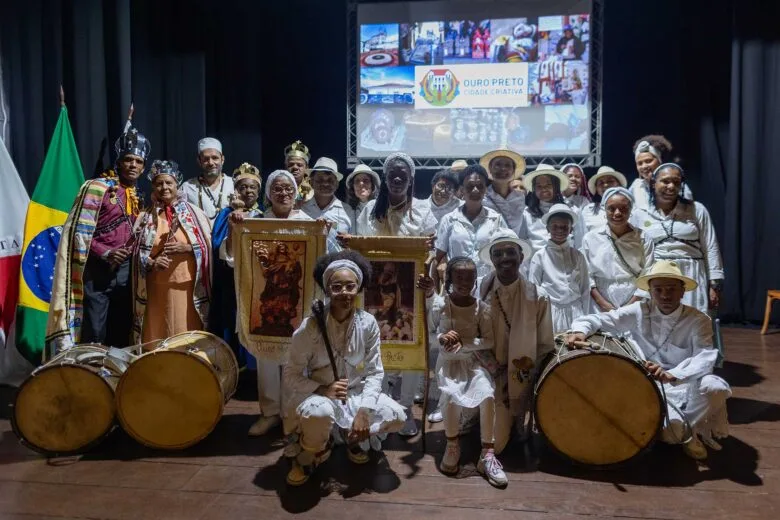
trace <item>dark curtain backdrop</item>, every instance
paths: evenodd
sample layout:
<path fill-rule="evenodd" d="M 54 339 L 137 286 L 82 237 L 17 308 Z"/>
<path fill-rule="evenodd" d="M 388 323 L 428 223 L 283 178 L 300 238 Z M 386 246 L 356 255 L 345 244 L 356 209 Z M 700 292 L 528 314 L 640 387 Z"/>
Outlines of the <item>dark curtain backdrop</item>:
<path fill-rule="evenodd" d="M 57 114 L 57 84 L 64 84 L 74 130 L 86 173 L 91 174 L 101 140 L 108 135 L 112 143 L 124 120 L 130 98 L 136 103 L 136 126 L 150 138 L 154 157 L 178 160 L 187 176 L 194 176 L 196 139 L 210 134 L 223 140 L 229 170 L 246 160 L 260 166 L 265 174 L 281 166 L 283 146 L 298 138 L 308 144 L 315 156 L 328 155 L 345 164 L 346 92 L 346 0 L 297 0 L 250 2 L 235 0 L 123 0 L 103 2 L 98 0 L 0 2 L 0 44 L 10 108 L 11 152 L 28 189 L 33 188 Z M 707 205 L 715 223 L 726 264 L 727 278 L 722 314 L 731 321 L 761 319 L 766 288 L 780 288 L 780 275 L 772 264 L 779 256 L 780 242 L 774 229 L 780 213 L 779 182 L 768 154 L 780 141 L 779 32 L 775 27 L 780 3 L 755 0 L 659 0 L 640 9 L 634 1 L 605 0 L 602 160 L 634 178 L 631 144 L 646 133 L 663 133 L 672 141 L 697 199 Z M 418 176 L 418 191 L 424 194 L 429 174 Z"/>

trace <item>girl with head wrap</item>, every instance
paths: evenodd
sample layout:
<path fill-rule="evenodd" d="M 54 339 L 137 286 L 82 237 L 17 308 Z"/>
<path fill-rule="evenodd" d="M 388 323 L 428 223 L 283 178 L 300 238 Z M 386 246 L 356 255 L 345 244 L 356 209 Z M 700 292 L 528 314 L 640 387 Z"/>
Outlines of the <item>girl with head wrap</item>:
<path fill-rule="evenodd" d="M 639 177 L 631 184 L 630 189 L 635 199 L 635 207 L 639 209 L 648 209 L 650 197 L 650 178 L 655 170 L 666 160 L 670 160 L 673 146 L 663 135 L 647 135 L 636 141 L 633 147 L 634 159 Z M 684 198 L 693 200 L 693 196 L 688 186 L 683 184 Z"/>
<path fill-rule="evenodd" d="M 654 262 L 654 248 L 652 240 L 641 230 L 631 225 L 630 221 L 634 200 L 630 191 L 623 187 L 610 187 L 603 194 L 601 198 L 602 211 L 606 217 L 607 226 L 587 232 L 583 240 L 582 252 L 587 260 L 593 312 L 606 312 L 638 301 L 645 294 L 636 288 L 636 278 Z"/>
<path fill-rule="evenodd" d="M 183 179 L 175 161 L 158 161 L 153 163 L 148 175 L 152 185 L 153 207 L 140 213 L 136 226 L 139 234 L 134 253 L 133 285 L 135 289 L 133 330 L 135 343 L 142 343 L 165 338 L 191 330 L 203 330 L 207 329 L 211 289 L 212 260 L 211 255 L 211 223 L 205 213 L 185 200 L 179 188 Z"/>
<path fill-rule="evenodd" d="M 371 275 L 370 263 L 353 250 L 321 256 L 314 270 L 314 279 L 327 296 L 320 322 L 315 315 L 305 318 L 293 336 L 283 373 L 286 419 L 285 426 L 294 441 L 286 455 L 293 457 L 292 467 L 287 476 L 288 484 L 297 486 L 306 482 L 315 467 L 329 458 L 332 444 L 331 432 L 336 424 L 338 433 L 333 436 L 337 441 L 346 442 L 348 459 L 357 465 L 369 462 L 368 449 L 381 450 L 381 440 L 390 432 L 398 431 L 404 425 L 405 411 L 401 406 L 381 391 L 384 372 L 382 363 L 380 333 L 376 319 L 369 313 L 356 307 L 356 299 Z"/>
<path fill-rule="evenodd" d="M 649 180 L 650 186 L 649 209 L 637 209 L 634 221 L 654 242 L 656 259 L 672 260 L 676 262 L 684 275 L 698 282 L 696 290 L 685 293 L 682 303 L 696 308 L 705 313 L 710 309 L 717 309 L 719 301 L 719 293 L 724 277 L 724 272 L 717 237 L 709 213 L 703 204 L 688 199 L 685 195 L 685 174 L 681 166 L 673 163 L 665 163 L 656 168 Z"/>

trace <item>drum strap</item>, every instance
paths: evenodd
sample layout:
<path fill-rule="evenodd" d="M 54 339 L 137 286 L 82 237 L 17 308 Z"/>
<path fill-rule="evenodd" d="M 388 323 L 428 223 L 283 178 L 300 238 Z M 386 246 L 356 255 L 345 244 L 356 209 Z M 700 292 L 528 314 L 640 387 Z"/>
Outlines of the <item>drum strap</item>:
<path fill-rule="evenodd" d="M 330 363 L 334 377 L 334 381 L 338 381 L 340 379 L 332 347 L 328 336 L 324 313 L 324 306 L 321 300 L 316 300 L 316 298 L 312 304 L 312 313 L 315 318 L 318 328 L 324 341 Z"/>

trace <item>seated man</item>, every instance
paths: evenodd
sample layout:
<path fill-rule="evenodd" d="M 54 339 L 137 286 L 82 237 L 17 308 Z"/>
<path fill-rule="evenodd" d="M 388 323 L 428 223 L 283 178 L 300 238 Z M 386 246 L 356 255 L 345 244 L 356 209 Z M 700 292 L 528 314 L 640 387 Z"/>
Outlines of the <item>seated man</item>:
<path fill-rule="evenodd" d="M 348 457 L 354 464 L 368 463 L 368 448 L 381 449 L 381 440 L 387 433 L 400 431 L 407 416 L 403 407 L 381 392 L 384 373 L 380 349 L 380 331 L 376 320 L 371 314 L 356 307 L 356 297 L 364 288 L 364 281 L 370 280 L 370 263 L 353 250 L 321 256 L 314 268 L 314 278 L 331 301 L 304 319 L 293 335 L 287 361 L 283 369 L 282 394 L 285 400 L 285 432 L 293 442 L 285 451 L 286 455 L 295 457 L 287 477 L 288 485 L 301 485 L 307 481 L 312 471 L 329 457 L 331 431 L 336 425 L 339 436 L 348 442 Z"/>
<path fill-rule="evenodd" d="M 721 378 L 712 374 L 718 352 L 713 346 L 711 319 L 699 310 L 680 303 L 684 293 L 696 289 L 698 283 L 683 275 L 674 261 L 658 261 L 636 281 L 637 288 L 650 292 L 651 302 L 638 302 L 604 313 L 584 316 L 575 320 L 565 341 L 570 348 L 577 348 L 585 338 L 599 330 L 609 333 L 629 336 L 650 373 L 664 388 L 668 405 L 668 418 L 661 437 L 664 442 L 683 445 L 685 453 L 696 460 L 707 459 L 705 444 L 716 451 L 722 448 L 714 439 L 728 436 L 726 400 L 731 394 L 729 385 Z"/>

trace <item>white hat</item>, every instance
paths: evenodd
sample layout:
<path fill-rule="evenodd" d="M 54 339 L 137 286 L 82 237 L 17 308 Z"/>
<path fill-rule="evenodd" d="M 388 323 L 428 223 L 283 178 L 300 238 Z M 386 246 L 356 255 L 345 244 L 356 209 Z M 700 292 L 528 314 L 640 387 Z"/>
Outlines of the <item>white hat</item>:
<path fill-rule="evenodd" d="M 650 291 L 649 283 L 652 279 L 661 278 L 668 278 L 680 280 L 684 283 L 686 292 L 696 289 L 698 285 L 696 281 L 683 275 L 677 263 L 673 261 L 665 260 L 657 260 L 644 275 L 637 278 L 636 285 L 641 290 Z"/>
<path fill-rule="evenodd" d="M 342 180 L 343 176 L 338 170 L 337 163 L 333 159 L 326 157 L 320 157 L 316 162 L 314 166 L 309 170 L 310 178 L 314 172 L 318 171 L 322 171 L 327 172 L 333 174 L 336 178 L 339 183 Z"/>
<path fill-rule="evenodd" d="M 533 254 L 533 250 L 528 242 L 522 239 L 519 239 L 516 233 L 509 229 L 500 229 L 493 233 L 490 241 L 479 250 L 479 259 L 486 265 L 492 265 L 490 254 L 492 247 L 501 243 L 513 243 L 520 246 L 523 254 L 523 262 L 530 259 Z"/>
<path fill-rule="evenodd" d="M 204 150 L 211 149 L 216 149 L 221 155 L 223 150 L 221 142 L 218 139 L 210 137 L 206 137 L 198 141 L 198 154 L 201 154 Z"/>
<path fill-rule="evenodd" d="M 450 166 L 450 170 L 455 173 L 456 173 L 468 167 L 468 163 L 466 160 L 462 159 L 456 159 L 458 160 L 454 160 Z"/>
<path fill-rule="evenodd" d="M 347 176 L 346 181 L 347 186 L 349 186 L 352 180 L 356 175 L 361 174 L 366 174 L 371 176 L 374 182 L 376 189 L 378 189 L 381 184 L 381 180 L 378 174 L 375 172 L 368 166 L 364 164 L 360 164 Z"/>
<path fill-rule="evenodd" d="M 606 165 L 600 167 L 595 175 L 588 180 L 588 188 L 591 193 L 592 194 L 596 195 L 596 183 L 601 177 L 611 176 L 618 180 L 618 181 L 623 188 L 627 187 L 627 181 L 625 176 L 611 167 Z"/>
<path fill-rule="evenodd" d="M 552 166 L 543 163 L 539 163 L 533 172 L 525 175 L 523 181 L 526 191 L 533 192 L 533 180 L 540 175 L 547 175 L 555 177 L 560 181 L 560 192 L 562 193 L 569 187 L 569 180 L 567 175 L 556 169 Z"/>
<path fill-rule="evenodd" d="M 556 214 L 565 214 L 569 215 L 572 219 L 572 223 L 575 224 L 577 220 L 577 214 L 571 207 L 566 204 L 558 203 L 553 205 L 547 213 L 543 216 L 541 220 L 546 226 L 550 218 Z"/>
<path fill-rule="evenodd" d="M 488 173 L 489 178 L 493 179 L 489 167 L 490 163 L 494 158 L 501 157 L 506 157 L 513 161 L 515 165 L 514 179 L 518 179 L 525 172 L 526 166 L 525 158 L 521 155 L 511 150 L 505 149 L 500 149 L 491 151 L 481 157 L 479 163 Z"/>

